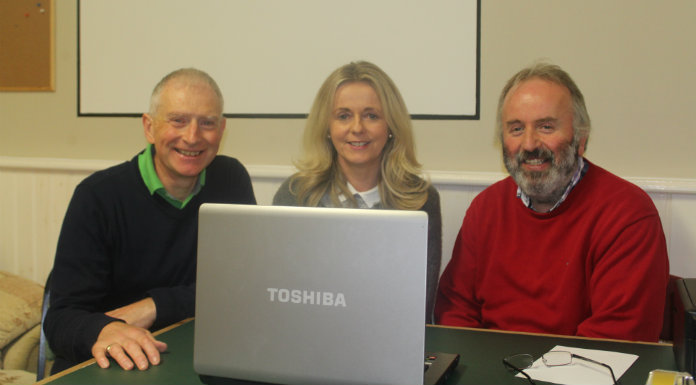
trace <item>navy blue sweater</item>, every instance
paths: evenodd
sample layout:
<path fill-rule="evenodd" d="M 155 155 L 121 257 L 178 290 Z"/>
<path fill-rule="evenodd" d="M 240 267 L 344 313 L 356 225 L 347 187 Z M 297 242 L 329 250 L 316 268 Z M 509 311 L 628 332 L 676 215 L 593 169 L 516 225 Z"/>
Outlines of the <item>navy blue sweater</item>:
<path fill-rule="evenodd" d="M 157 194 L 150 195 L 141 177 L 136 156 L 131 161 L 94 173 L 77 186 L 67 211 L 59 238 L 53 270 L 48 285 L 51 295 L 50 306 L 44 324 L 45 332 L 56 359 L 52 372 L 56 372 L 92 357 L 91 349 L 103 327 L 114 320 L 103 313 L 151 296 L 157 308 L 157 317 L 151 330 L 157 329 L 194 315 L 198 211 L 203 202 L 256 204 L 249 175 L 240 162 L 231 157 L 217 156 L 207 168 L 206 182 L 198 194 L 182 209 L 175 208 Z"/>

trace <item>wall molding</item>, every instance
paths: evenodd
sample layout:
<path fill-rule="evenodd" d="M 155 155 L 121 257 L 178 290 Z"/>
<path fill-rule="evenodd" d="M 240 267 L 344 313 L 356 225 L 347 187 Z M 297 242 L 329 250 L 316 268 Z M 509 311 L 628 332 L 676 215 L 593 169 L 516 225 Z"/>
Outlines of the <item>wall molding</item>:
<path fill-rule="evenodd" d="M 105 160 L 49 158 L 14 157 L 0 156 L 0 169 L 13 169 L 27 171 L 45 171 L 60 170 L 66 172 L 91 172 L 103 169 L 119 163 L 121 161 Z M 461 185 L 485 187 L 494 183 L 506 177 L 506 173 L 487 172 L 426 170 L 426 173 L 434 184 L 441 185 Z M 665 193 L 696 194 L 696 179 L 651 177 L 623 177 L 650 193 Z M 295 169 L 293 166 L 279 165 L 245 165 L 250 174 L 253 178 L 268 179 L 284 179 L 293 173 Z"/>

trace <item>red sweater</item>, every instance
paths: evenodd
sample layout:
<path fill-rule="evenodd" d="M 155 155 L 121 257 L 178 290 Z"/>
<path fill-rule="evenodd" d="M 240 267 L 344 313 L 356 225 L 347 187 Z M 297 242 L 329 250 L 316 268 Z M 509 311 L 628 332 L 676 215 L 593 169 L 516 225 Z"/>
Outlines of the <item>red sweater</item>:
<path fill-rule="evenodd" d="M 560 206 L 550 213 L 537 213 L 526 207 L 516 195 L 517 184 L 509 177 L 489 187 L 477 196 L 468 209 L 454 247 L 452 258 L 441 277 L 435 309 L 436 323 L 447 325 L 657 342 L 661 330 L 666 289 L 669 273 L 666 242 L 658 213 L 650 197 L 642 189 L 590 163 L 589 170 Z"/>

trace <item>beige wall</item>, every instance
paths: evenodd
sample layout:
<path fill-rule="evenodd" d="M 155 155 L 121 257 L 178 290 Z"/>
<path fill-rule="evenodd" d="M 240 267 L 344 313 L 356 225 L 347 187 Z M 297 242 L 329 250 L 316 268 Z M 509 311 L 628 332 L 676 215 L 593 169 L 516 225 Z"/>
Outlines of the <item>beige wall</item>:
<path fill-rule="evenodd" d="M 696 158 L 693 154 L 696 137 L 692 110 L 696 104 L 696 46 L 696 2 L 692 0 L 670 0 L 663 2 L 648 0 L 591 0 L 579 1 L 533 0 L 521 2 L 483 1 L 481 13 L 481 119 L 477 121 L 415 121 L 419 159 L 427 170 L 502 172 L 499 150 L 492 135 L 495 106 L 499 90 L 507 78 L 520 68 L 540 58 L 546 58 L 568 70 L 584 92 L 594 125 L 587 157 L 623 177 L 696 178 Z M 56 0 L 56 93 L 0 93 L 0 156 L 118 160 L 129 158 L 144 146 L 139 118 L 76 118 L 77 14 L 76 0 Z M 221 152 L 237 157 L 247 165 L 288 165 L 298 153 L 303 120 L 231 119 Z M 146 67 L 148 58 L 137 58 Z"/>

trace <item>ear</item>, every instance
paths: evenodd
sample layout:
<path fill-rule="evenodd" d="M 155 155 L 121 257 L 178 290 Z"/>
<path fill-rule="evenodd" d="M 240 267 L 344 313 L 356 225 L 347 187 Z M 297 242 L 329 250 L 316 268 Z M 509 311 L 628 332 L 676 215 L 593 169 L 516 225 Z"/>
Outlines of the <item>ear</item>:
<path fill-rule="evenodd" d="M 577 151 L 579 156 L 583 156 L 585 152 L 588 137 L 585 137 L 581 139 L 578 147 L 578 151 Z"/>
<path fill-rule="evenodd" d="M 220 125 L 220 130 L 221 134 L 224 133 L 225 127 L 226 129 L 226 124 L 227 120 L 226 117 L 222 116 L 222 119 Z"/>
<path fill-rule="evenodd" d="M 154 124 L 153 119 L 149 114 L 145 113 L 142 117 L 142 122 L 144 130 L 144 133 L 146 138 L 149 143 L 154 144 Z"/>

